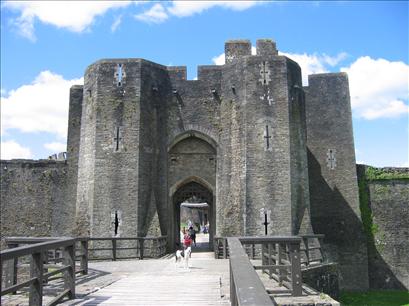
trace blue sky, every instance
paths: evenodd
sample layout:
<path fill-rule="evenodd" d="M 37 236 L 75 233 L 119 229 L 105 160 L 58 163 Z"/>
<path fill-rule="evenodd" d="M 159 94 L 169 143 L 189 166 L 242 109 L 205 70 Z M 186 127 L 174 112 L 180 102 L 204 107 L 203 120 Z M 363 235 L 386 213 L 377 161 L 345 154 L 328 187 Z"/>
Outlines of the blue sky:
<path fill-rule="evenodd" d="M 189 79 L 195 79 L 198 65 L 223 64 L 224 41 L 230 39 L 243 38 L 250 39 L 254 45 L 258 38 L 274 38 L 280 52 L 296 60 L 303 69 L 304 84 L 308 74 L 345 71 L 349 74 L 357 162 L 378 166 L 408 166 L 408 77 L 409 73 L 408 44 L 408 1 L 362 2 L 316 2 L 196 1 L 143 2 L 121 1 L 73 1 L 19 2 L 5 1 L 1 6 L 1 158 L 47 158 L 50 154 L 65 150 L 68 109 L 68 90 L 72 84 L 81 84 L 84 71 L 89 64 L 101 58 L 119 58 L 130 57 L 143 58 L 166 65 L 187 65 Z"/>

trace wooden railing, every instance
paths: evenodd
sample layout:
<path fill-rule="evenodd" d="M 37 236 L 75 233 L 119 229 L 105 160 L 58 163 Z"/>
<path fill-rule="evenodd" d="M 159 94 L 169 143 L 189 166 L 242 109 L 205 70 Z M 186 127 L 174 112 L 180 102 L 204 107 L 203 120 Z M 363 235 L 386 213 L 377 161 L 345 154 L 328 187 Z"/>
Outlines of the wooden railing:
<path fill-rule="evenodd" d="M 324 235 L 308 235 L 299 237 L 297 236 L 279 237 L 275 236 L 257 237 L 239 237 L 233 238 L 219 237 L 215 237 L 214 241 L 215 251 L 215 258 L 230 258 L 231 298 L 232 305 L 245 305 L 249 300 L 247 295 L 252 293 L 247 291 L 249 286 L 254 287 L 262 299 L 252 304 L 257 305 L 272 305 L 274 302 L 272 295 L 277 294 L 290 294 L 293 296 L 302 296 L 302 267 L 306 267 L 314 264 L 320 264 L 324 260 L 319 241 L 323 239 Z M 264 286 L 260 287 L 261 282 L 254 270 L 260 270 L 264 273 L 268 274 L 270 278 L 276 280 L 280 286 L 286 287 L 275 290 L 266 290 Z M 265 295 L 271 295 L 270 304 L 262 304 L 266 302 Z M 256 262 L 253 266 L 250 260 L 261 260 L 261 265 Z M 236 243 L 240 242 L 240 249 Z M 242 268 L 235 265 L 242 264 Z M 261 287 L 264 291 L 264 295 L 261 292 Z"/>
<path fill-rule="evenodd" d="M 131 258 L 136 258 L 143 259 L 147 257 L 152 258 L 158 258 L 166 255 L 166 247 L 167 239 L 165 235 L 159 237 L 143 237 L 75 238 L 47 237 L 9 237 L 4 239 L 9 249 L 1 252 L 1 262 L 0 266 L 1 284 L 6 287 L 1 289 L 1 296 L 10 293 L 16 293 L 17 290 L 29 286 L 30 305 L 41 305 L 42 301 L 42 286 L 50 280 L 57 278 L 64 277 L 65 283 L 70 284 L 65 286 L 64 292 L 52 301 L 49 305 L 53 305 L 66 296 L 70 298 L 75 296 L 75 273 L 88 274 L 88 260 L 113 260 Z M 28 261 L 20 257 L 28 255 L 35 259 L 30 261 L 30 275 L 29 280 L 18 284 L 19 268 L 20 264 Z M 118 257 L 118 252 L 127 251 L 133 252 L 132 256 L 124 257 Z M 133 247 L 122 247 L 118 244 L 125 241 L 137 244 Z M 109 246 L 91 248 L 91 246 L 103 242 L 107 242 Z M 111 255 L 107 257 L 98 257 L 99 251 L 106 251 Z M 69 241 L 71 250 L 67 251 L 66 246 Z M 75 261 L 79 262 L 77 269 L 75 269 Z M 67 263 L 71 264 L 69 272 L 68 270 Z M 48 272 L 50 268 L 52 271 Z"/>
<path fill-rule="evenodd" d="M 301 262 L 302 267 L 305 267 L 317 264 L 321 264 L 325 261 L 324 252 L 322 251 L 323 241 L 325 235 L 321 234 L 312 234 L 310 235 L 301 235 L 302 240 L 301 249 L 300 249 L 302 253 Z"/>
<path fill-rule="evenodd" d="M 239 239 L 240 238 L 226 238 L 230 249 L 229 265 L 230 277 L 230 301 L 232 306 L 241 305 L 275 305 L 274 301 L 267 293 L 263 284 L 252 265 Z"/>
<path fill-rule="evenodd" d="M 78 238 L 78 240 L 87 239 L 88 243 L 91 247 L 88 249 L 90 260 L 105 260 L 110 259 L 114 261 L 118 259 L 131 259 L 136 258 L 143 259 L 147 257 L 152 258 L 158 258 L 164 256 L 166 253 L 167 236 L 161 236 L 159 237 L 121 237 L 97 238 L 93 237 L 89 238 Z M 120 257 L 121 252 L 126 253 Z M 120 245 L 122 242 L 123 246 Z"/>
<path fill-rule="evenodd" d="M 228 253 L 227 237 L 221 237 L 215 236 L 214 239 L 214 251 L 215 259 L 224 259 L 228 258 L 229 254 Z"/>
<path fill-rule="evenodd" d="M 61 238 L 61 239 L 42 242 L 38 242 L 32 245 L 18 247 L 0 252 L 1 266 L 2 268 L 5 261 L 13 261 L 5 269 L 12 269 L 12 283 L 9 287 L 6 279 L 6 288 L 1 288 L 1 296 L 6 294 L 15 292 L 20 289 L 25 287 L 29 287 L 29 305 L 37 306 L 43 304 L 43 282 L 60 273 L 64 281 L 64 288 L 63 292 L 53 299 L 48 305 L 55 305 L 66 296 L 71 299 L 75 297 L 75 239 L 69 238 Z M 56 249 L 62 249 L 62 265 L 50 272 L 45 272 L 44 269 L 45 254 L 50 250 Z M 17 265 L 18 259 L 25 256 L 30 256 L 29 266 L 30 270 L 29 279 L 20 283 L 17 282 Z M 3 284 L 3 274 L 1 270 L 2 282 Z"/>
<path fill-rule="evenodd" d="M 249 258 L 254 259 L 261 259 L 261 265 L 254 265 L 254 270 L 262 270 L 262 272 L 269 274 L 269 277 L 278 281 L 280 286 L 283 286 L 287 289 L 281 289 L 278 291 L 267 291 L 271 294 L 282 293 L 288 293 L 294 296 L 302 296 L 301 256 L 300 250 L 301 238 L 296 236 L 280 237 L 271 236 L 269 237 L 240 237 L 239 239 L 242 244 L 249 246 L 247 253 Z"/>
<path fill-rule="evenodd" d="M 324 235 L 318 234 L 313 234 L 309 235 L 304 235 L 296 236 L 302 239 L 300 248 L 301 254 L 301 262 L 302 268 L 308 266 L 325 262 L 325 258 L 322 249 Z M 214 237 L 214 254 L 216 259 L 225 259 L 229 257 L 229 249 L 226 237 Z M 245 248 L 248 255 L 253 259 L 257 258 L 261 259 L 261 250 L 256 248 L 256 244 L 247 243 Z M 270 235 L 265 237 L 271 237 Z M 288 251 L 286 254 L 288 255 Z"/>

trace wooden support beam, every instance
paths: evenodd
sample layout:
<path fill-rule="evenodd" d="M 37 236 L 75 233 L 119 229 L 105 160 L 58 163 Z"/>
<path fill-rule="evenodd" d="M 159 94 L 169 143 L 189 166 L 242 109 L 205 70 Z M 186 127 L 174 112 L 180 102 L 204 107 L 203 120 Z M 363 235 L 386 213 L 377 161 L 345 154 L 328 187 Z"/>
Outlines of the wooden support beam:
<path fill-rule="evenodd" d="M 35 280 L 30 283 L 29 296 L 29 306 L 42 306 L 43 290 L 43 251 L 39 251 L 31 255 L 30 268 L 30 278 L 35 278 Z"/>
<path fill-rule="evenodd" d="M 63 254 L 64 262 L 62 263 L 66 266 L 71 267 L 65 271 L 64 272 L 64 289 L 69 291 L 68 295 L 69 299 L 71 299 L 75 298 L 75 243 L 72 243 L 74 244 L 64 247 Z"/>

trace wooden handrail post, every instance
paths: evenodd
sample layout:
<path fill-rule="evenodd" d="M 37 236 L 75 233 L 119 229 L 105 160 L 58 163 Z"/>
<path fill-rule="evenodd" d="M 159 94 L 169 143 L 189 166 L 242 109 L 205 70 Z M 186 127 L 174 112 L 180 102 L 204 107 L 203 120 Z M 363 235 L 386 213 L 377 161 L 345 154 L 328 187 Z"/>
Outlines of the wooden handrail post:
<path fill-rule="evenodd" d="M 5 266 L 5 288 L 10 287 L 16 284 L 17 284 L 17 272 L 18 258 L 15 258 L 8 260 L 6 265 Z M 18 244 L 10 243 L 7 244 L 7 245 L 9 249 L 13 248 L 18 247 Z M 14 295 L 17 292 L 15 291 L 11 293 Z"/>
<path fill-rule="evenodd" d="M 271 251 L 272 247 L 271 243 L 268 243 L 268 265 L 271 266 L 272 264 L 272 253 Z M 271 280 L 272 276 L 272 269 L 270 266 L 269 271 L 269 277 Z"/>
<path fill-rule="evenodd" d="M 116 256 L 117 258 L 116 253 L 117 249 L 117 245 L 116 241 L 117 242 L 115 238 L 112 238 L 112 260 L 115 261 L 116 261 Z"/>
<path fill-rule="evenodd" d="M 80 269 L 82 270 L 82 274 L 85 275 L 89 274 L 88 273 L 88 240 L 86 239 L 80 241 L 81 256 L 80 263 Z"/>
<path fill-rule="evenodd" d="M 152 240 L 151 256 L 153 258 L 157 258 L 158 256 L 158 246 L 156 242 L 158 241 L 155 239 Z"/>
<path fill-rule="evenodd" d="M 281 258 L 282 260 L 282 250 L 281 245 L 279 242 L 277 245 L 277 265 L 281 265 L 282 263 Z M 278 281 L 280 286 L 282 286 L 283 282 L 283 274 L 281 269 L 278 269 Z"/>
<path fill-rule="evenodd" d="M 227 257 L 227 240 L 226 238 L 222 238 L 223 248 L 223 259 L 226 259 Z"/>
<path fill-rule="evenodd" d="M 309 249 L 308 238 L 303 238 L 304 245 L 305 249 L 306 259 L 306 265 L 308 266 L 310 263 L 310 258 Z"/>
<path fill-rule="evenodd" d="M 324 251 L 323 252 L 323 247 L 324 243 L 323 238 L 318 238 L 318 242 L 319 242 L 320 247 L 319 251 L 320 249 L 322 263 L 326 262 Z"/>
<path fill-rule="evenodd" d="M 46 267 L 49 263 L 49 259 L 48 250 L 46 250 L 45 252 L 44 250 L 43 257 L 43 274 L 49 273 L 48 272 L 48 268 Z M 46 277 L 44 280 L 43 278 L 43 283 L 46 284 L 48 283 L 48 279 Z M 53 251 L 56 252 L 56 250 Z"/>
<path fill-rule="evenodd" d="M 42 306 L 43 288 L 43 252 L 39 251 L 31 255 L 30 268 L 30 278 L 37 278 L 30 284 L 29 295 L 29 306 Z"/>
<path fill-rule="evenodd" d="M 144 239 L 142 238 L 139 239 L 140 249 L 140 260 L 143 260 L 144 256 Z"/>
<path fill-rule="evenodd" d="M 214 239 L 214 253 L 215 259 L 217 259 L 220 257 L 218 256 L 219 250 L 219 240 L 216 236 Z"/>
<path fill-rule="evenodd" d="M 292 292 L 292 296 L 301 296 L 302 294 L 302 283 L 301 270 L 300 249 L 300 244 L 298 243 L 289 243 L 289 251 L 291 266 L 291 276 Z"/>
<path fill-rule="evenodd" d="M 70 267 L 68 270 L 64 271 L 64 288 L 65 290 L 69 289 L 68 298 L 71 299 L 75 298 L 75 241 L 73 244 L 68 246 L 64 247 L 63 252 L 63 264 Z"/>
<path fill-rule="evenodd" d="M 229 262 L 229 267 L 230 285 L 230 302 L 232 306 L 234 306 L 238 305 L 237 296 L 236 296 L 234 279 L 231 264 L 230 260 Z"/>

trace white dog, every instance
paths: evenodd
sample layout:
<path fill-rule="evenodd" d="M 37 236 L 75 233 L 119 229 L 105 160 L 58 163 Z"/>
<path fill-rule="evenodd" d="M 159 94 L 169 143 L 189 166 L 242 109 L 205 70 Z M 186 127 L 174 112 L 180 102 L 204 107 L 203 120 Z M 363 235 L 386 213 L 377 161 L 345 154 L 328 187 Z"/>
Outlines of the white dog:
<path fill-rule="evenodd" d="M 189 259 L 191 255 L 191 248 L 190 246 L 184 250 L 177 250 L 175 256 L 176 261 L 176 265 L 178 265 L 178 263 L 182 263 L 182 259 L 183 260 L 185 269 L 189 269 Z"/>
<path fill-rule="evenodd" d="M 186 248 L 184 252 L 184 265 L 185 269 L 189 269 L 189 259 L 191 256 L 191 248 L 190 246 Z"/>

